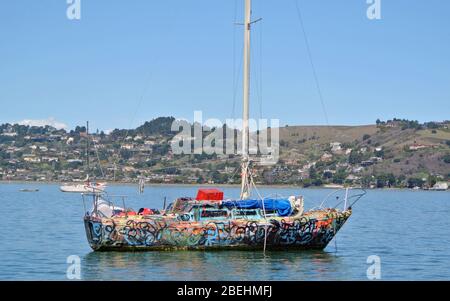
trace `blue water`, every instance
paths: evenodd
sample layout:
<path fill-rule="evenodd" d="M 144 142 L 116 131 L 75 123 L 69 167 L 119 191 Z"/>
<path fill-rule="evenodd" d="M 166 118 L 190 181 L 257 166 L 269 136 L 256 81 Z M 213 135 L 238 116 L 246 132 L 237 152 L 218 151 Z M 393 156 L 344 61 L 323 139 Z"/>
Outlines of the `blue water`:
<path fill-rule="evenodd" d="M 126 253 L 93 253 L 87 244 L 82 219 L 84 209 L 81 195 L 60 193 L 57 185 L 11 184 L 0 184 L 0 213 L 1 217 L 0 246 L 0 280 L 66 280 L 67 258 L 71 255 L 79 256 L 81 263 L 81 278 L 85 280 L 367 280 L 366 272 L 370 265 L 367 261 L 368 256 L 375 255 L 380 256 L 381 280 L 450 280 L 450 192 L 394 190 L 369 190 L 366 196 L 355 205 L 351 217 L 328 247 L 323 251 L 272 252 L 248 252 L 236 251 L 204 252 L 194 251 Z M 171 200 L 179 196 L 194 196 L 196 191 L 195 187 L 156 186 L 146 187 L 144 195 L 137 194 L 137 186 L 113 186 L 108 189 L 113 194 L 128 194 L 127 207 L 162 207 L 164 197 Z M 306 207 L 316 206 L 331 191 L 326 189 L 302 189 L 268 188 L 259 190 L 266 195 L 275 193 L 285 196 L 296 194 L 304 194 Z M 228 197 L 237 197 L 238 188 L 223 188 Z M 19 192 L 19 188 L 40 188 L 40 192 L 33 193 Z"/>

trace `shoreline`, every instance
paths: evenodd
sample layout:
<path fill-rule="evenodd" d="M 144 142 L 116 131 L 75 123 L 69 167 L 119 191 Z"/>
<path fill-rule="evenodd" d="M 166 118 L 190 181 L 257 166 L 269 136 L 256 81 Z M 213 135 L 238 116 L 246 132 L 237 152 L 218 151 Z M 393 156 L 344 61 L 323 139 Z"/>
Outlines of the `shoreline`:
<path fill-rule="evenodd" d="M 150 187 L 216 187 L 235 188 L 239 188 L 241 184 L 197 184 L 175 183 L 146 183 L 145 186 Z M 272 185 L 260 184 L 256 187 L 267 188 L 277 188 L 300 189 L 322 189 L 335 190 L 344 189 L 345 187 L 312 186 L 306 187 L 288 184 L 276 184 Z M 83 182 L 68 182 L 46 181 L 32 181 L 10 180 L 0 180 L 0 184 L 13 184 L 36 185 L 60 185 L 64 183 L 72 184 L 81 183 Z M 400 188 L 396 187 L 386 188 L 370 188 L 352 187 L 348 188 L 371 190 L 380 190 L 393 191 L 397 190 L 418 191 L 446 192 L 444 191 L 435 190 L 427 189 L 429 190 L 423 189 L 416 190 L 409 188 Z M 135 182 L 107 182 L 107 186 L 122 186 L 139 185 Z M 447 190 L 448 193 L 450 190 Z"/>

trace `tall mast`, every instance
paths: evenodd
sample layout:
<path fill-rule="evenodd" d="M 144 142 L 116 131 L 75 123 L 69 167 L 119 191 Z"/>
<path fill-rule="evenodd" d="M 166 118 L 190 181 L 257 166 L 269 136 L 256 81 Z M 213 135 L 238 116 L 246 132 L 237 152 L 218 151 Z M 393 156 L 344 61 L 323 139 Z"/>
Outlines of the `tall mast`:
<path fill-rule="evenodd" d="M 245 0 L 245 9 L 244 32 L 244 44 L 243 86 L 243 118 L 242 141 L 242 161 L 241 170 L 242 174 L 241 187 L 241 198 L 244 199 L 248 198 L 250 194 L 250 189 L 249 156 L 249 111 L 250 89 L 250 45 L 251 17 L 251 0 Z"/>

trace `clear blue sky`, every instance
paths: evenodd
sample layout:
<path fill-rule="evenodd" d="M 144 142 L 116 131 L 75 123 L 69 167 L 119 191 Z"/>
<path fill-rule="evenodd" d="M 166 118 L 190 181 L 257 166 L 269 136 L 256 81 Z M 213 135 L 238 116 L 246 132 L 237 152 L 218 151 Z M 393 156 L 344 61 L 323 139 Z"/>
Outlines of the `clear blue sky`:
<path fill-rule="evenodd" d="M 159 116 L 172 116 L 192 119 L 194 110 L 203 110 L 205 118 L 215 117 L 222 119 L 233 117 L 233 82 L 242 78 L 232 75 L 241 62 L 242 28 L 234 25 L 236 2 L 239 22 L 242 18 L 243 0 L 81 0 L 81 21 L 71 21 L 66 18 L 66 0 L 2 0 L 0 7 L 0 123 L 52 117 L 72 127 L 90 120 L 93 128 L 107 129 L 135 127 L 143 121 Z M 397 117 L 424 121 L 450 119 L 450 1 L 436 0 L 382 0 L 382 20 L 372 21 L 366 17 L 367 0 L 299 0 L 304 23 L 330 124 L 372 124 L 377 118 L 386 119 Z M 254 0 L 253 17 L 263 17 L 263 22 L 255 25 L 253 35 L 253 81 L 251 114 L 256 117 L 279 118 L 282 124 L 326 124 L 293 0 Z M 234 117 L 240 117 L 241 93 L 239 84 L 237 90 Z M 262 77 L 262 90 L 258 87 Z"/>

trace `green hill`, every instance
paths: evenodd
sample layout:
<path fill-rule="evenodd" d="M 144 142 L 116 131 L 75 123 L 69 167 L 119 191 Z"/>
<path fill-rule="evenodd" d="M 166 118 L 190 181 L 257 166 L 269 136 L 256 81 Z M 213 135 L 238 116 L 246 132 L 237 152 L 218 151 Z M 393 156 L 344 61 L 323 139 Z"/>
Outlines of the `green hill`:
<path fill-rule="evenodd" d="M 255 166 L 256 183 L 265 184 L 283 184 L 302 185 L 345 184 L 382 187 L 389 186 L 419 186 L 430 187 L 437 181 L 448 181 L 450 176 L 450 122 L 431 122 L 420 124 L 415 121 L 393 119 L 385 122 L 378 120 L 376 125 L 350 126 L 287 126 L 279 129 L 280 145 L 280 160 L 275 166 Z M 135 181 L 142 175 L 150 182 L 161 183 L 238 183 L 240 157 L 235 155 L 196 154 L 192 155 L 176 155 L 172 153 L 170 142 L 176 133 L 169 131 L 174 117 L 158 117 L 135 129 L 117 129 L 108 134 L 102 132 L 91 134 L 90 164 L 91 168 L 90 174 L 109 181 Z M 77 127 L 72 131 L 58 130 L 51 127 L 33 127 L 20 125 L 2 124 L 0 128 L 0 179 L 34 181 L 70 181 L 83 178 L 86 172 L 85 127 Z"/>

